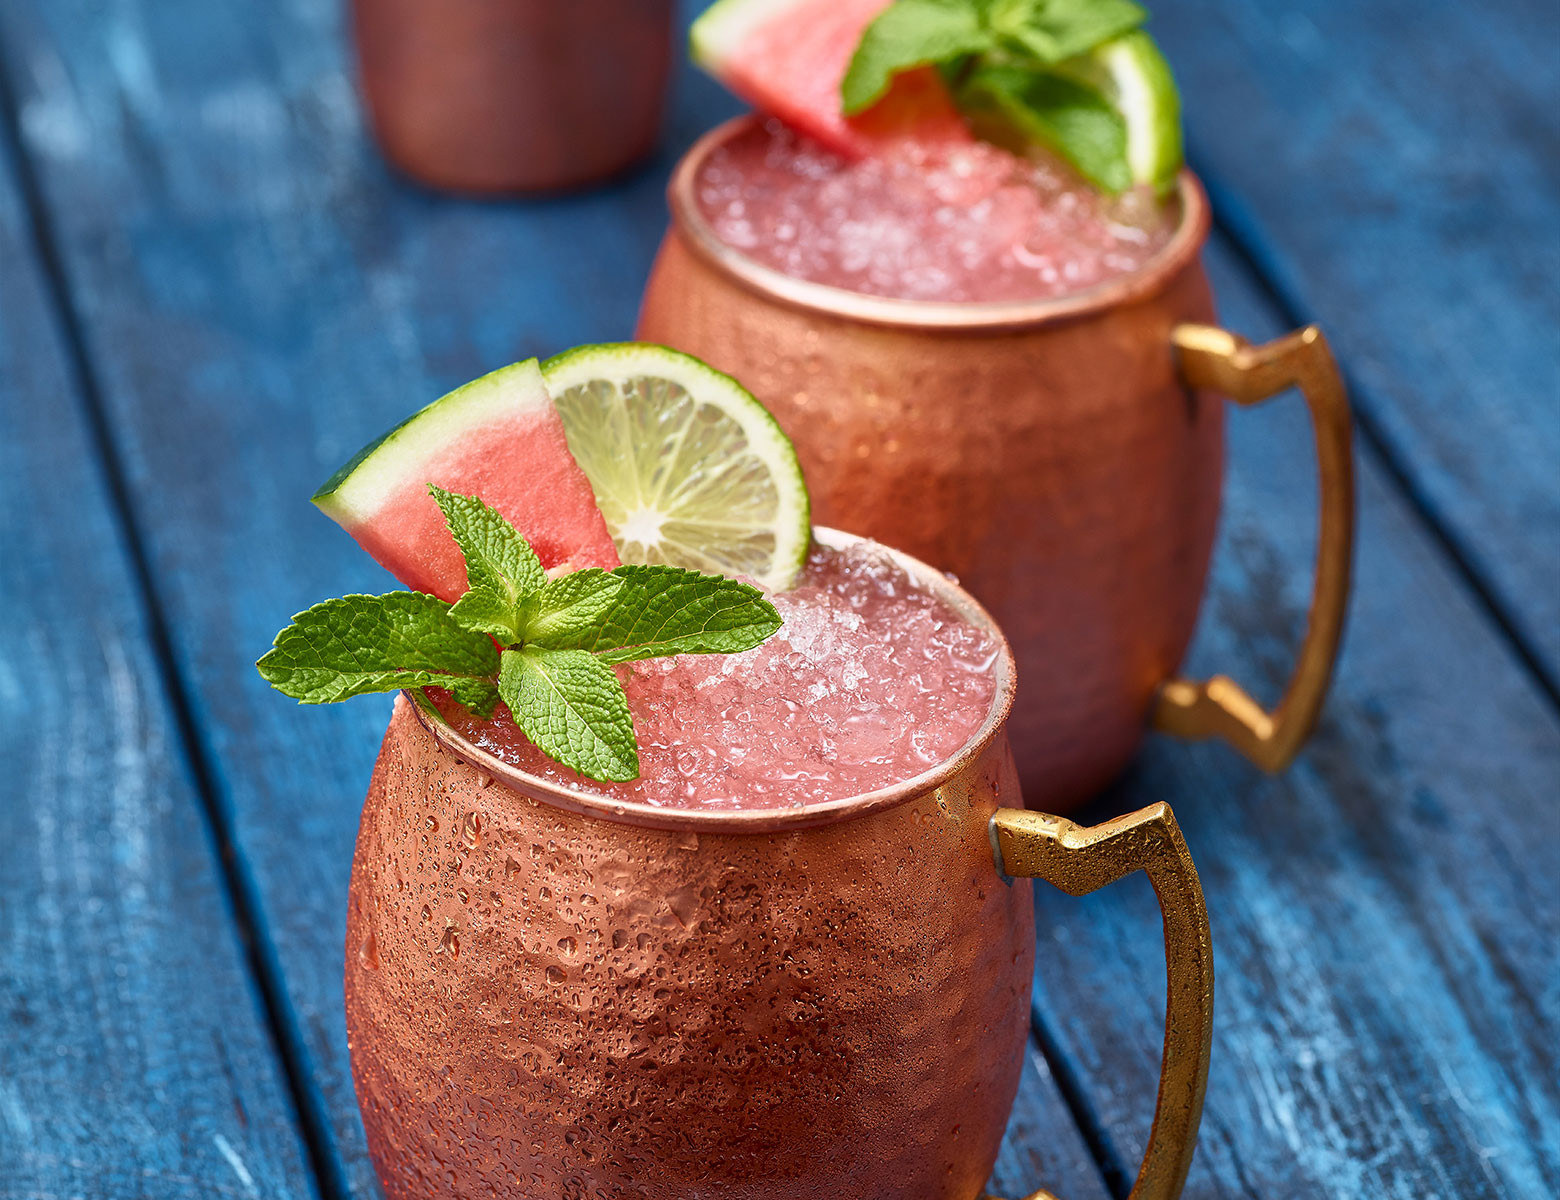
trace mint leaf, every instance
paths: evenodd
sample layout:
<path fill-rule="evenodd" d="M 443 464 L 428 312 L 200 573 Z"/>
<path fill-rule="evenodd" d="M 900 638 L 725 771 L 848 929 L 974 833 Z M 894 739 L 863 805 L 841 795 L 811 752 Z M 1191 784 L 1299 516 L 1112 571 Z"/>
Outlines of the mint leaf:
<path fill-rule="evenodd" d="M 525 600 L 523 630 L 525 643 L 546 647 L 569 648 L 576 631 L 600 626 L 625 585 L 622 579 L 599 568 L 588 568 L 552 579 Z"/>
<path fill-rule="evenodd" d="M 624 583 L 608 611 L 590 623 L 558 630 L 550 644 L 556 647 L 591 651 L 606 662 L 619 663 L 685 653 L 736 653 L 755 647 L 781 628 L 781 617 L 759 589 L 736 581 L 672 566 L 627 565 L 611 573 Z"/>
<path fill-rule="evenodd" d="M 445 516 L 446 524 L 466 560 L 468 589 L 451 610 L 455 620 L 469 630 L 491 634 L 509 643 L 521 640 L 523 600 L 546 584 L 546 574 L 530 545 L 501 514 L 476 497 L 450 493 L 430 483 L 428 489 Z"/>
<path fill-rule="evenodd" d="M 355 695 L 429 686 L 448 686 L 475 696 L 466 680 L 493 676 L 499 665 L 497 649 L 486 635 L 465 630 L 451 618 L 449 606 L 434 596 L 411 592 L 394 592 L 381 596 L 351 595 L 319 604 L 295 616 L 292 623 L 276 635 L 273 648 L 256 663 L 259 673 L 275 688 L 305 704 L 329 703 Z"/>
<path fill-rule="evenodd" d="M 477 717 L 487 719 L 491 717 L 500 698 L 495 681 L 490 678 L 463 678 L 442 685 L 448 687 L 455 699 Z"/>
<path fill-rule="evenodd" d="M 897 0 L 868 25 L 853 55 L 841 85 L 842 109 L 848 116 L 860 113 L 881 99 L 890 88 L 894 74 L 914 68 L 944 62 L 993 47 L 994 39 L 981 20 L 979 0 Z"/>
<path fill-rule="evenodd" d="M 1117 194 L 1130 186 L 1132 181 L 1126 157 L 1126 124 L 1119 112 L 1098 92 L 1075 81 L 1052 74 L 1037 73 L 1015 66 L 990 66 L 977 69 L 964 84 L 965 95 L 987 101 L 1027 137 L 1049 146 L 1096 186 Z"/>
<path fill-rule="evenodd" d="M 583 651 L 530 647 L 503 651 L 497 686 L 515 721 L 528 738 L 555 760 L 592 779 L 611 781 L 632 780 L 639 775 L 637 746 L 627 699 L 614 672 L 603 660 Z"/>
<path fill-rule="evenodd" d="M 1038 64 L 1047 65 L 1081 54 L 1108 40 L 1137 28 L 1147 19 L 1147 11 L 1132 0 L 985 0 L 987 7 L 985 17 L 994 35 L 1011 48 L 1034 58 Z"/>

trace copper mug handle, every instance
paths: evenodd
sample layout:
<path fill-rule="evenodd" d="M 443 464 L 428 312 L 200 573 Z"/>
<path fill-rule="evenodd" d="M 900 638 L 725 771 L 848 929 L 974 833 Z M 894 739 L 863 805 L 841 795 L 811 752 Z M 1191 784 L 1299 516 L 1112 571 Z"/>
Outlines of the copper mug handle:
<path fill-rule="evenodd" d="M 1206 1087 L 1210 1055 L 1213 995 L 1213 959 L 1207 912 L 1197 873 L 1170 807 L 1159 803 L 1093 827 L 1082 827 L 1067 819 L 1027 810 L 1000 809 L 991 817 L 990 832 L 1000 868 L 1007 876 L 1042 878 L 1072 896 L 1085 895 L 1139 870 L 1147 872 L 1159 902 L 1163 919 L 1168 982 L 1164 1044 L 1157 1101 L 1150 1137 L 1129 1200 L 1171 1200 L 1180 1195 L 1194 1151 Z M 1034 1193 L 1027 1200 L 1057 1200 L 1045 1190 Z"/>
<path fill-rule="evenodd" d="M 1202 682 L 1176 677 L 1163 685 L 1152 717 L 1155 727 L 1191 740 L 1220 737 L 1267 772 L 1281 771 L 1292 762 L 1316 724 L 1340 645 L 1350 585 L 1355 513 L 1350 407 L 1341 376 L 1321 329 L 1310 325 L 1258 347 L 1219 327 L 1182 323 L 1171 332 L 1181 376 L 1187 386 L 1218 391 L 1242 405 L 1254 405 L 1292 386 L 1298 387 L 1307 403 L 1314 431 L 1319 465 L 1321 512 L 1317 563 L 1307 630 L 1294 673 L 1277 707 L 1269 713 L 1235 682 L 1222 674 Z"/>

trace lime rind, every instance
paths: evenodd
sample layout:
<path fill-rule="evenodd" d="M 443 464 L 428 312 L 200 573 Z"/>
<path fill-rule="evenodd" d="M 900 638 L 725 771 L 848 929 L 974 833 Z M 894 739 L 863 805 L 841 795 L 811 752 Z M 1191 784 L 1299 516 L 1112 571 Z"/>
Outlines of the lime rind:
<path fill-rule="evenodd" d="M 1140 29 L 1113 39 L 1080 56 L 1060 64 L 1054 69 L 1098 91 L 1122 117 L 1127 128 L 1126 156 L 1129 175 L 1134 183 L 1150 185 L 1161 196 L 1173 188 L 1184 158 L 1179 92 L 1171 68 L 1151 36 Z"/>
<path fill-rule="evenodd" d="M 409 486 L 422 487 L 428 463 L 445 447 L 458 442 L 473 429 L 511 417 L 517 412 L 543 407 L 550 402 L 538 361 L 533 358 L 495 370 L 435 400 L 363 448 L 336 472 L 312 497 L 314 504 L 347 528 L 371 518 L 385 503 Z"/>
<path fill-rule="evenodd" d="M 662 562 L 716 573 L 746 575 L 773 592 L 790 586 L 806 560 L 811 535 L 809 499 L 794 447 L 769 412 L 738 382 L 687 354 L 648 343 L 615 343 L 581 347 L 548 360 L 541 369 L 564 424 L 572 453 L 590 481 L 624 562 Z"/>

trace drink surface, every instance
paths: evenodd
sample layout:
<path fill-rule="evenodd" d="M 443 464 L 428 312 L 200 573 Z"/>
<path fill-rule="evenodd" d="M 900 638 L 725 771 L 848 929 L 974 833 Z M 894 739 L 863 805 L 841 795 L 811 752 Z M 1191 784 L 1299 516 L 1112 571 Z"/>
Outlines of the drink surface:
<path fill-rule="evenodd" d="M 894 784 L 932 768 L 957 753 L 990 713 L 996 690 L 997 639 L 952 612 L 872 542 L 837 550 L 815 547 L 794 589 L 771 597 L 785 625 L 763 646 L 736 656 L 682 656 L 619 666 L 638 735 L 641 777 L 625 784 L 586 780 L 537 751 L 500 708 L 492 721 L 479 721 L 451 702 L 439 705 L 453 726 L 486 751 L 541 778 L 628 801 L 692 809 L 773 809 L 841 799 Z"/>
<path fill-rule="evenodd" d="M 905 145 L 889 155 L 850 162 L 772 119 L 716 147 L 701 165 L 695 189 L 701 212 L 723 242 L 790 276 L 868 294 L 901 299 L 963 303 L 1037 300 L 1065 296 L 1138 270 L 1167 243 L 1174 230 L 1174 212 L 1141 188 L 1115 198 L 1101 194 L 1053 158 L 1023 158 L 986 142 L 949 145 Z"/>

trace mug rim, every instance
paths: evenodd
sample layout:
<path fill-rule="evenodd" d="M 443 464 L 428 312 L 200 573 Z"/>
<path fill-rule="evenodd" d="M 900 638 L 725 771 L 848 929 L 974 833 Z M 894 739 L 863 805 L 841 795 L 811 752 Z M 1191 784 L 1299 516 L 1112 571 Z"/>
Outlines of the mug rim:
<path fill-rule="evenodd" d="M 971 767 L 1005 728 L 1016 689 L 1016 669 L 1012 651 L 1000 627 L 979 602 L 946 574 L 909 555 L 865 537 L 825 527 L 813 527 L 813 541 L 835 550 L 867 542 L 877 546 L 962 619 L 991 635 L 997 643 L 996 686 L 988 713 L 959 750 L 938 764 L 910 778 L 877 790 L 796 807 L 725 810 L 680 808 L 617 799 L 535 776 L 480 748 L 448 724 L 430 703 L 409 690 L 401 693 L 417 720 L 443 750 L 526 798 L 579 814 L 637 826 L 702 833 L 762 834 L 826 825 L 891 808 L 944 786 Z"/>
<path fill-rule="evenodd" d="M 726 120 L 701 136 L 680 158 L 667 185 L 667 199 L 674 227 L 691 250 L 712 267 L 749 290 L 789 306 L 855 322 L 922 331 L 998 331 L 1037 326 L 1095 314 L 1159 293 L 1199 253 L 1211 226 L 1210 204 L 1199 180 L 1187 167 L 1178 172 L 1176 192 L 1181 214 L 1172 238 L 1139 269 L 1067 295 L 1033 300 L 982 302 L 923 301 L 879 296 L 788 276 L 722 241 L 700 211 L 694 194 L 699 169 L 712 150 L 758 126 L 765 118 L 760 113 L 748 113 Z"/>

